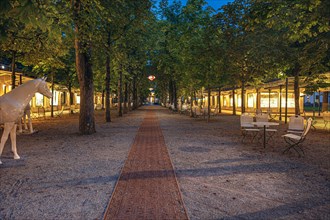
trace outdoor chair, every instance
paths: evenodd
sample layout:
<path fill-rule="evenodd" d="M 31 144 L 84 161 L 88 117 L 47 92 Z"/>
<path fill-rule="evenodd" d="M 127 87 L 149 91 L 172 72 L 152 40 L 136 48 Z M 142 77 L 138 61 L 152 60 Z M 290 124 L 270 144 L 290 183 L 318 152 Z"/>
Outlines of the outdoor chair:
<path fill-rule="evenodd" d="M 203 109 L 199 107 L 195 107 L 194 110 L 194 117 L 202 117 L 203 116 L 204 118 L 205 114 L 204 109 Z"/>
<path fill-rule="evenodd" d="M 267 113 L 269 117 L 269 121 L 275 121 L 277 116 L 277 114 L 273 112 L 272 113 L 272 109 L 267 109 Z"/>
<path fill-rule="evenodd" d="M 78 113 L 79 110 L 77 110 L 75 105 L 71 105 L 70 108 L 70 112 L 73 114 Z"/>
<path fill-rule="evenodd" d="M 240 124 L 242 136 L 242 142 L 244 142 L 245 138 L 250 137 L 251 137 L 251 144 L 257 136 L 260 130 L 261 129 L 255 128 L 254 129 L 254 125 L 251 124 L 254 120 L 253 116 L 251 116 L 247 113 L 243 113 L 240 117 Z"/>
<path fill-rule="evenodd" d="M 64 106 L 62 104 L 61 110 L 57 111 L 55 114 L 56 116 L 61 117 L 63 113 L 64 109 Z"/>
<path fill-rule="evenodd" d="M 299 134 L 303 133 L 304 129 L 304 118 L 301 116 L 295 115 L 297 116 L 291 116 L 289 119 L 288 129 L 287 132 L 290 133 L 295 133 Z"/>
<path fill-rule="evenodd" d="M 187 105 L 186 104 L 182 104 L 182 107 L 180 104 L 178 107 L 180 115 L 181 114 L 185 114 L 187 110 Z"/>
<path fill-rule="evenodd" d="M 268 115 L 266 114 L 259 114 L 255 116 L 256 120 L 256 122 L 267 122 L 268 120 Z"/>
<path fill-rule="evenodd" d="M 328 111 L 324 112 L 323 113 L 324 127 L 325 130 L 327 127 L 327 125 L 330 121 L 330 112 Z"/>
<path fill-rule="evenodd" d="M 289 133 L 286 134 L 282 136 L 287 144 L 287 148 L 282 152 L 285 153 L 293 149 L 299 154 L 299 158 L 301 156 L 301 152 L 304 156 L 304 151 L 301 146 L 301 144 L 305 141 L 306 137 L 309 132 L 311 128 L 313 119 L 311 118 L 310 117 L 307 121 L 307 124 L 302 134 L 300 135 Z"/>
<path fill-rule="evenodd" d="M 298 114 L 301 116 L 307 121 L 309 117 L 307 115 L 305 111 L 303 111 Z M 315 116 L 313 116 L 312 119 L 313 119 L 311 127 L 311 129 L 316 130 L 315 124 L 318 122 L 315 120 Z"/>
<path fill-rule="evenodd" d="M 262 109 L 256 109 L 256 115 L 262 115 Z"/>
<path fill-rule="evenodd" d="M 212 110 L 210 114 L 212 116 L 217 116 L 218 114 L 218 107 L 216 107 L 213 112 Z"/>

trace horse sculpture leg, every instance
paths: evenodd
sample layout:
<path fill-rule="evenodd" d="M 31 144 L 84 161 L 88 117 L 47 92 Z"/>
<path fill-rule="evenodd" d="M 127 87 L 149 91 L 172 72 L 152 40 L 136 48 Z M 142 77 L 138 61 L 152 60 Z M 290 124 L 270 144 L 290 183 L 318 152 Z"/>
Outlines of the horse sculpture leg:
<path fill-rule="evenodd" d="M 13 126 L 16 124 L 13 122 L 7 122 L 9 123 L 4 123 L 4 128 L 3 133 L 1 138 L 0 147 L 0 157 L 2 154 L 2 152 L 5 144 L 8 138 L 9 133 L 11 133 L 12 128 L 15 127 L 15 130 L 17 126 Z M 16 136 L 15 137 L 15 149 L 16 147 Z M 1 160 L 0 159 L 0 164 L 2 164 Z M 16 130 L 15 133 L 16 134 Z"/>
<path fill-rule="evenodd" d="M 29 110 L 27 110 L 26 114 L 28 118 L 29 130 L 31 134 L 34 132 L 33 129 L 31 117 L 31 111 Z M 26 123 L 25 124 L 26 126 Z"/>
<path fill-rule="evenodd" d="M 20 159 L 20 157 L 17 153 L 16 140 L 16 134 L 17 124 L 14 124 L 12 128 L 11 127 L 10 135 L 11 139 L 12 151 L 14 155 L 14 159 Z"/>
<path fill-rule="evenodd" d="M 23 118 L 24 120 L 24 129 L 27 130 L 28 130 L 27 124 L 26 121 L 27 113 L 25 110 Z"/>
<path fill-rule="evenodd" d="M 19 130 L 18 128 L 20 134 L 21 133 L 23 132 L 22 125 L 22 120 L 19 120 L 18 122 L 18 126 Z"/>

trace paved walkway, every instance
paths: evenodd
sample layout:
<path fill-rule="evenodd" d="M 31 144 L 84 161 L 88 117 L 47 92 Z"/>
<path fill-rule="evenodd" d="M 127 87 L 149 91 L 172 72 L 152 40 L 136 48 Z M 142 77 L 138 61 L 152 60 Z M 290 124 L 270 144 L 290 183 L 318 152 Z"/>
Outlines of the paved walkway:
<path fill-rule="evenodd" d="M 104 217 L 104 219 L 184 219 L 188 219 L 184 205 L 182 201 L 181 195 L 170 158 L 167 150 L 162 132 L 157 118 L 153 110 L 146 110 L 146 116 L 139 129 L 115 189 Z"/>

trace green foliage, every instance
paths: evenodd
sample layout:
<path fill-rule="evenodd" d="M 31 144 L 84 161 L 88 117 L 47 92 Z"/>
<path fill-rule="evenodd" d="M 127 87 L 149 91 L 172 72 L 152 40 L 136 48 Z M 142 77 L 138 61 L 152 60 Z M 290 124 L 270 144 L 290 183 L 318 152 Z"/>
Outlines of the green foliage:
<path fill-rule="evenodd" d="M 156 75 L 155 93 L 167 97 L 170 81 L 175 82 L 180 94 L 187 96 L 200 89 L 210 87 L 239 86 L 247 84 L 257 87 L 264 82 L 278 77 L 279 73 L 285 73 L 283 77 L 297 74 L 305 77 L 308 91 L 314 91 L 319 87 L 328 86 L 324 81 L 314 80 L 322 73 L 329 71 L 329 40 L 330 2 L 325 0 L 282 0 L 237 0 L 223 7 L 216 13 L 210 8 L 206 8 L 205 0 L 189 0 L 184 7 L 180 1 L 161 0 L 158 8 L 151 12 L 152 2 L 147 0 L 126 1 L 118 0 L 81 0 L 83 9 L 75 11 L 75 1 L 50 1 L 2 0 L 0 4 L 0 50 L 8 59 L 14 54 L 24 65 L 33 66 L 35 74 L 55 73 L 57 82 L 76 83 L 75 56 L 73 51 L 75 35 L 83 48 L 83 52 L 90 49 L 96 91 L 101 91 L 105 89 L 106 57 L 110 58 L 111 70 L 111 91 L 116 92 L 118 72 L 123 71 L 125 81 L 131 82 L 133 78 L 137 80 L 141 94 L 146 97 L 150 83 L 147 79 L 148 74 Z"/>

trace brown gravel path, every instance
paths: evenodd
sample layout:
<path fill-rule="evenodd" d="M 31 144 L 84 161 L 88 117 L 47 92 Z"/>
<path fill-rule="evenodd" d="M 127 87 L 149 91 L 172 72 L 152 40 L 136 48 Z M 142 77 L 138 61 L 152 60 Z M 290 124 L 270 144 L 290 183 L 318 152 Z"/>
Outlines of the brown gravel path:
<path fill-rule="evenodd" d="M 146 111 L 146 116 L 139 129 L 123 169 L 103 219 L 184 219 L 188 219 L 176 178 L 174 172 L 173 168 L 159 123 L 154 110 L 150 109 Z"/>

